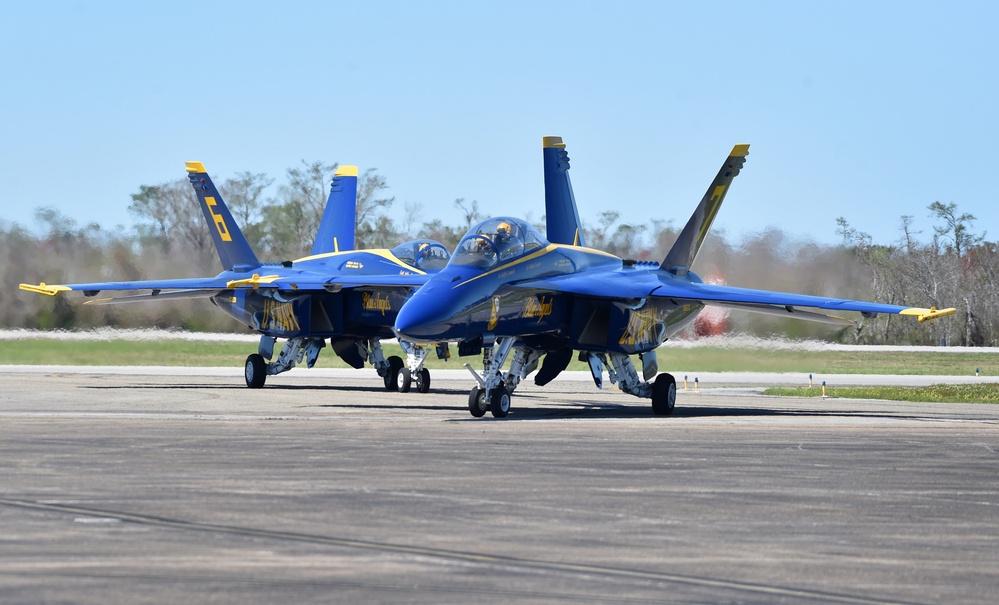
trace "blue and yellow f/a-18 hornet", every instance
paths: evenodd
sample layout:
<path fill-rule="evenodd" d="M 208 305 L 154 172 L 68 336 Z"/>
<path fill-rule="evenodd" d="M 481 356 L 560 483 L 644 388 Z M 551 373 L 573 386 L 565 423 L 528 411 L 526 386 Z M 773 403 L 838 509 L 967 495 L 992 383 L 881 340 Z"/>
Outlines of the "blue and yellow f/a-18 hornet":
<path fill-rule="evenodd" d="M 358 172 L 356 166 L 338 167 L 310 256 L 280 263 L 260 263 L 201 162 L 186 163 L 189 180 L 194 187 L 224 270 L 215 277 L 48 285 L 21 284 L 20 289 L 52 296 L 64 291 L 81 291 L 90 298 L 102 291 L 126 292 L 143 290 L 147 293 L 89 300 L 87 305 L 205 297 L 233 318 L 261 334 L 258 352 L 247 357 L 245 364 L 245 381 L 250 388 L 263 387 L 266 376 L 285 372 L 305 360 L 311 369 L 328 338 L 335 353 L 355 369 L 369 361 L 384 380 L 386 389 L 408 391 L 414 384 L 420 392 L 428 392 L 431 374 L 423 365 L 428 349 L 403 342 L 407 363 L 397 356 L 385 358 L 379 340 L 394 337 L 392 329 L 396 313 L 413 290 L 446 265 L 451 255 L 445 246 L 432 240 L 414 240 L 390 249 L 353 250 Z M 287 339 L 273 362 L 274 346 L 277 338 Z"/>
<path fill-rule="evenodd" d="M 568 158 L 560 137 L 545 137 L 544 146 L 548 240 L 524 220 L 510 217 L 490 218 L 472 227 L 460 242 L 445 269 L 431 277 L 403 306 L 396 317 L 395 330 L 400 338 L 423 344 L 458 340 L 459 355 L 479 354 L 484 349 L 484 371 L 480 374 L 467 365 L 479 384 L 470 391 L 468 403 L 472 416 L 481 417 L 489 410 L 495 418 L 508 415 L 513 389 L 543 361 L 534 382 L 544 386 L 566 368 L 575 350 L 588 362 L 596 385 L 601 388 L 605 367 L 611 382 L 627 393 L 652 400 L 653 414 L 670 415 L 677 395 L 674 376 L 658 372 L 656 348 L 689 324 L 707 304 L 836 324 L 853 324 L 849 319 L 805 309 L 860 312 L 868 317 L 884 313 L 916 316 L 920 322 L 955 313 L 955 309 L 915 308 L 886 304 L 706 284 L 690 268 L 732 182 L 745 164 L 749 146 L 736 144 L 662 263 L 633 261 L 585 247 L 568 176 Z M 638 355 L 643 381 L 630 356 Z M 513 353 L 508 372 L 501 370 Z"/>

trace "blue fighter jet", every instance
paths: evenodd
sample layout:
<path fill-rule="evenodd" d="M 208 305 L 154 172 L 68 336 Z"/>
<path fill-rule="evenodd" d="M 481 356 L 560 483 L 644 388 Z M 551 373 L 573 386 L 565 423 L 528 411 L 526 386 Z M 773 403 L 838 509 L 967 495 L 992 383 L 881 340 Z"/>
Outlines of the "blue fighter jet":
<path fill-rule="evenodd" d="M 920 322 L 955 313 L 954 309 L 938 310 L 706 284 L 690 268 L 732 182 L 745 164 L 749 146 L 736 144 L 662 263 L 628 260 L 585 246 L 568 175 L 568 157 L 560 137 L 544 138 L 547 239 L 526 221 L 511 217 L 490 218 L 472 227 L 460 242 L 445 269 L 431 277 L 403 306 L 396 317 L 395 330 L 400 339 L 426 344 L 457 340 L 459 355 L 484 353 L 482 374 L 465 364 L 478 383 L 468 395 L 469 412 L 477 418 L 489 411 L 497 418 L 509 413 L 512 391 L 542 362 L 534 382 L 544 386 L 566 368 L 575 351 L 588 363 L 598 389 L 602 386 L 605 367 L 610 381 L 627 393 L 651 400 L 654 415 L 669 415 L 675 406 L 676 384 L 672 374 L 658 374 L 656 348 L 690 324 L 706 304 L 836 324 L 853 325 L 850 320 L 808 309 L 861 312 L 866 317 L 887 313 L 915 316 Z M 631 357 L 637 355 L 642 377 Z M 501 369 L 509 359 L 509 370 Z"/>
<path fill-rule="evenodd" d="M 126 292 L 141 291 L 150 292 L 92 300 L 86 304 L 106 304 L 182 298 L 208 298 L 227 314 L 261 335 L 258 352 L 246 357 L 244 378 L 248 387 L 261 388 L 267 376 L 287 371 L 304 360 L 311 369 L 328 338 L 335 353 L 355 369 L 370 361 L 389 390 L 409 391 L 415 382 L 418 392 L 428 392 L 431 374 L 423 365 L 428 349 L 401 342 L 407 354 L 407 364 L 398 355 L 385 358 L 379 340 L 394 337 L 392 329 L 396 313 L 414 288 L 424 284 L 429 274 L 443 269 L 451 255 L 445 246 L 433 240 L 414 240 L 390 249 L 353 250 L 357 183 L 357 166 L 341 166 L 336 172 L 311 255 L 297 260 L 261 264 L 244 237 L 201 162 L 187 162 L 186 169 L 201 206 L 224 270 L 215 277 L 51 285 L 20 284 L 20 289 L 52 296 L 65 291 L 81 291 L 90 298 L 102 291 Z M 286 339 L 276 360 L 272 361 L 276 339 Z"/>

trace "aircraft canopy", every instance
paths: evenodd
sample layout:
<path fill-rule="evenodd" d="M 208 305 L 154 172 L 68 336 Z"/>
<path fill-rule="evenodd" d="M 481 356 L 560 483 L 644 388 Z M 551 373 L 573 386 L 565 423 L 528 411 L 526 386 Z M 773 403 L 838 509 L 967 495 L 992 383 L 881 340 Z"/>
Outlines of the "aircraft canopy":
<path fill-rule="evenodd" d="M 411 266 L 424 271 L 439 271 L 447 265 L 451 255 L 445 246 L 437 241 L 425 239 L 406 242 L 392 249 L 391 253 L 400 260 Z"/>
<path fill-rule="evenodd" d="M 485 220 L 471 228 L 458 245 L 451 262 L 456 265 L 465 265 L 483 268 L 489 268 L 497 264 L 535 250 L 546 247 L 549 243 L 535 228 L 524 220 L 507 217 L 498 217 Z"/>

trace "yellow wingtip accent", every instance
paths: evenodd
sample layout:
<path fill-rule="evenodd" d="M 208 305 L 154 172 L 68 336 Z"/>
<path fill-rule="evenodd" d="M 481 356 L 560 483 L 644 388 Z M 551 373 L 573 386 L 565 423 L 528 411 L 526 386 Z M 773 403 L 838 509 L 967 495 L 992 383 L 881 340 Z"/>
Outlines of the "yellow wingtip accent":
<path fill-rule="evenodd" d="M 262 284 L 269 284 L 281 277 L 277 275 L 261 276 L 255 273 L 251 278 L 230 281 L 225 285 L 229 289 L 250 286 L 256 289 Z"/>
<path fill-rule="evenodd" d="M 201 162 L 186 162 L 185 164 L 187 173 L 208 173 Z"/>
<path fill-rule="evenodd" d="M 358 177 L 358 166 L 344 165 L 338 167 L 334 175 L 335 176 L 349 176 Z"/>
<path fill-rule="evenodd" d="M 70 287 L 59 285 L 49 286 L 43 282 L 37 285 L 23 283 L 19 284 L 19 289 L 31 292 L 50 296 L 54 296 L 60 292 L 65 291 L 71 291 Z"/>
<path fill-rule="evenodd" d="M 908 308 L 901 311 L 899 315 L 907 315 L 916 316 L 918 321 L 922 323 L 926 321 L 932 321 L 942 317 L 956 314 L 956 308 L 938 309 L 935 306 L 928 309 L 922 308 Z"/>
<path fill-rule="evenodd" d="M 561 136 L 544 136 L 543 139 L 543 148 L 565 148 L 566 146 Z"/>
<path fill-rule="evenodd" d="M 730 156 L 735 157 L 744 157 L 748 155 L 750 144 L 738 144 L 740 145 L 735 145 L 730 155 Z"/>

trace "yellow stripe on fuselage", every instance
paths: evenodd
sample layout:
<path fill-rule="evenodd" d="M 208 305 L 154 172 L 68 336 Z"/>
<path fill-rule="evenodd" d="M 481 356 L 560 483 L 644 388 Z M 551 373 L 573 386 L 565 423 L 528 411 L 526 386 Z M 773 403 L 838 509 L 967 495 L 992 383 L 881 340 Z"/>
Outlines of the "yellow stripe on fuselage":
<path fill-rule="evenodd" d="M 372 249 L 370 250 L 355 250 L 331 252 L 308 256 L 294 260 L 292 264 L 308 261 L 335 257 L 341 255 L 362 253 L 371 254 L 385 259 L 415 274 L 423 275 L 425 272 L 410 265 L 404 262 L 393 254 L 387 249 Z"/>
<path fill-rule="evenodd" d="M 456 284 L 455 288 L 472 282 L 476 280 L 493 274 L 499 272 L 504 271 L 521 264 L 534 260 L 554 251 L 565 248 L 582 252 L 616 259 L 620 260 L 619 257 L 609 253 L 589 248 L 567 245 L 569 244 L 550 244 L 542 249 L 510 262 L 499 266 L 477 276 Z"/>

